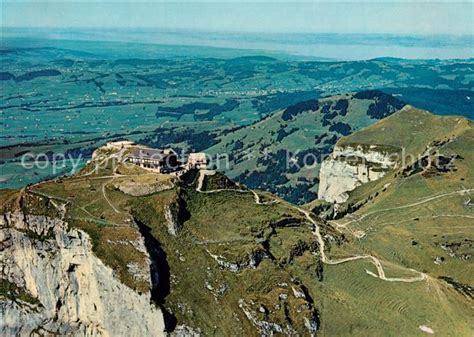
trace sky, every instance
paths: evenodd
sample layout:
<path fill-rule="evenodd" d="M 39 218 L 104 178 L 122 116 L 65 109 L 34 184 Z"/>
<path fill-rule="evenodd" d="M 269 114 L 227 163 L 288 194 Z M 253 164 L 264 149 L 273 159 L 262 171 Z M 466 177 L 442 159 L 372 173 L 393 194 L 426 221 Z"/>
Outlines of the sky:
<path fill-rule="evenodd" d="M 310 3 L 282 2 L 239 3 L 224 1 L 214 3 L 193 1 L 188 3 L 168 2 L 148 2 L 144 3 L 104 1 L 99 2 L 81 1 L 42 2 L 38 1 L 29 2 L 21 1 L 7 2 L 0 0 L 2 27 L 97 28 L 151 28 L 233 32 L 267 32 L 271 33 L 292 32 L 338 33 L 382 33 L 412 35 L 447 34 L 460 35 L 474 35 L 474 6 L 472 1 L 462 3 L 421 1 L 337 2 L 324 2 L 314 1 Z"/>

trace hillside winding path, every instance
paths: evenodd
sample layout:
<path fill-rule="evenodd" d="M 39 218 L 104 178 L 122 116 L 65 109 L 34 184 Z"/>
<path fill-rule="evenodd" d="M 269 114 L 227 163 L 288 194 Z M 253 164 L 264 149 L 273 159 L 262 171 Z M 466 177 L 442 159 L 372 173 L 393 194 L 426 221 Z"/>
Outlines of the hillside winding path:
<path fill-rule="evenodd" d="M 317 239 L 322 262 L 328 265 L 336 265 L 362 259 L 368 259 L 376 268 L 377 274 L 374 273 L 366 269 L 367 274 L 385 281 L 392 282 L 402 282 L 409 283 L 422 281 L 427 279 L 427 275 L 413 269 L 408 269 L 411 271 L 418 274 L 419 276 L 398 278 L 387 277 L 380 260 L 372 255 L 359 255 L 338 259 L 331 259 L 326 255 L 325 248 L 325 243 L 320 232 L 319 224 L 312 217 L 309 211 L 303 209 L 294 205 L 290 205 L 297 211 L 305 215 L 306 218 L 314 227 L 313 233 Z M 202 191 L 202 188 L 204 181 L 206 175 L 214 175 L 215 171 L 201 170 L 198 179 L 198 184 L 196 188 L 197 192 L 206 194 L 215 193 L 226 191 L 230 191 L 244 193 L 253 193 L 255 199 L 255 203 L 261 205 L 269 204 L 280 201 L 276 200 L 262 203 L 259 196 L 255 191 L 251 190 L 225 189 L 219 189 L 206 191 Z"/>
<path fill-rule="evenodd" d="M 295 206 L 295 208 L 305 215 L 308 220 L 315 226 L 313 233 L 316 237 L 319 244 L 321 257 L 323 263 L 330 265 L 335 265 L 357 260 L 364 259 L 369 259 L 376 268 L 378 273 L 376 274 L 366 269 L 366 273 L 370 275 L 381 279 L 385 281 L 394 282 L 404 282 L 408 283 L 421 281 L 427 278 L 426 274 L 417 271 L 413 269 L 408 269 L 411 271 L 419 274 L 419 276 L 413 277 L 400 278 L 396 278 L 386 277 L 383 267 L 380 260 L 374 256 L 368 255 L 358 255 L 350 257 L 339 259 L 332 260 L 326 255 L 324 247 L 324 241 L 319 230 L 319 226 L 315 220 L 311 216 L 310 212 L 299 208 Z"/>
<path fill-rule="evenodd" d="M 399 209 L 403 209 L 412 207 L 420 205 L 437 199 L 442 198 L 456 194 L 461 195 L 472 192 L 474 191 L 474 189 L 463 189 L 441 194 L 426 198 L 420 201 L 409 204 L 394 207 L 390 208 L 382 209 L 369 212 L 359 217 L 339 225 L 344 227 L 351 223 L 355 222 L 360 221 L 369 216 L 378 213 L 385 212 Z"/>
<path fill-rule="evenodd" d="M 106 187 L 107 182 L 106 182 L 102 184 L 102 193 L 105 200 L 113 210 L 116 213 L 120 213 L 120 211 L 113 205 L 108 197 L 107 198 L 106 191 Z"/>

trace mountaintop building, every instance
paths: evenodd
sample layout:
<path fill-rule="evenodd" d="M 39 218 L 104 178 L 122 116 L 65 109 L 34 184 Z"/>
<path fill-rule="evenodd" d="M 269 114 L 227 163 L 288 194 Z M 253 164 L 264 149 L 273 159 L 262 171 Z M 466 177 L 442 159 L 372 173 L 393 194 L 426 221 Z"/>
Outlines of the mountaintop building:
<path fill-rule="evenodd" d="M 160 173 L 167 173 L 176 171 L 181 168 L 181 164 L 178 160 L 176 152 L 171 149 L 145 149 L 141 148 L 135 150 L 126 156 L 126 161 L 136 164 L 144 168 L 151 169 L 155 170 Z"/>

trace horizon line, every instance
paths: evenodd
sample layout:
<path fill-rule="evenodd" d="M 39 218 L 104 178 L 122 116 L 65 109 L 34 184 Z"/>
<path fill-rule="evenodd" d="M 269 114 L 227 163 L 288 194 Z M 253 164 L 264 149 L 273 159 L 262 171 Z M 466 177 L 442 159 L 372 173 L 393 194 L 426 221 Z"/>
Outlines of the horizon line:
<path fill-rule="evenodd" d="M 304 34 L 327 35 L 369 35 L 373 36 L 422 37 L 440 36 L 441 37 L 471 37 L 474 44 L 474 33 L 427 33 L 423 32 L 411 33 L 384 32 L 340 31 L 342 32 L 332 31 L 276 31 L 246 30 L 214 29 L 198 28 L 146 26 L 122 27 L 124 26 L 109 26 L 105 27 L 95 26 L 72 26 L 68 27 L 58 26 L 17 26 L 1 25 L 0 35 L 4 29 L 43 29 L 63 31 L 72 30 L 94 30 L 98 31 L 117 30 L 127 30 L 131 31 L 136 30 L 153 30 L 167 32 L 189 32 L 212 33 L 225 33 L 240 34 L 244 35 L 249 34 L 277 35 L 286 34 Z"/>

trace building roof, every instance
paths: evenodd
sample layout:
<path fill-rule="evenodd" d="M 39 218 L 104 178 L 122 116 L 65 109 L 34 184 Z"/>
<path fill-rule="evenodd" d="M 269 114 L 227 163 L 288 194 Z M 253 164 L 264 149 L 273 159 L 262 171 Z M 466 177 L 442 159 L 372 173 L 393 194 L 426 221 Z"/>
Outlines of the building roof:
<path fill-rule="evenodd" d="M 175 153 L 169 151 L 158 149 L 138 149 L 131 152 L 128 156 L 129 158 L 150 159 L 157 160 L 161 160 Z"/>

